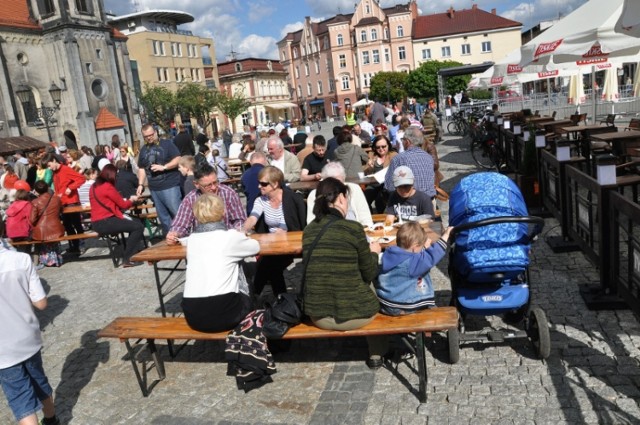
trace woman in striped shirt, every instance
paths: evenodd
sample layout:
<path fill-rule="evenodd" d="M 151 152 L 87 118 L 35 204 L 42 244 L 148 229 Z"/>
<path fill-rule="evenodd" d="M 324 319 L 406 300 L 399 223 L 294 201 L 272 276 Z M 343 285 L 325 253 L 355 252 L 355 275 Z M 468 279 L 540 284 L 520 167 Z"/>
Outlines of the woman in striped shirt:
<path fill-rule="evenodd" d="M 303 230 L 306 224 L 306 206 L 302 197 L 285 186 L 284 181 L 284 176 L 281 170 L 273 166 L 265 166 L 258 175 L 258 180 L 261 196 L 255 200 L 253 208 L 244 225 L 244 230 L 249 233 L 253 230 L 258 233 L 271 233 Z M 258 262 L 254 285 L 255 295 L 259 296 L 265 285 L 270 282 L 274 295 L 286 292 L 286 287 L 283 272 L 293 261 L 293 256 L 262 256 Z"/>

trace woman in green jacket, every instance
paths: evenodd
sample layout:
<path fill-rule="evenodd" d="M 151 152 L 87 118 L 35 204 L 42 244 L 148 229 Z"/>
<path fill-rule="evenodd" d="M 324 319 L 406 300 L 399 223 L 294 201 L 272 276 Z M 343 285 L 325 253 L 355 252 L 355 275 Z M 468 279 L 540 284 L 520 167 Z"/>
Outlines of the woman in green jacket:
<path fill-rule="evenodd" d="M 314 209 L 315 219 L 305 228 L 303 236 L 303 251 L 305 256 L 310 255 L 307 266 L 304 290 L 305 312 L 316 326 L 323 329 L 342 330 L 356 329 L 369 324 L 379 310 L 379 302 L 370 284 L 378 273 L 378 255 L 381 249 L 377 242 L 368 243 L 362 224 L 345 219 L 348 208 L 348 186 L 334 178 L 327 178 L 318 184 Z M 387 345 L 386 339 L 377 337 L 367 338 L 370 356 L 367 364 L 373 369 L 380 368 Z M 311 246 L 323 228 L 325 229 L 310 254 Z"/>

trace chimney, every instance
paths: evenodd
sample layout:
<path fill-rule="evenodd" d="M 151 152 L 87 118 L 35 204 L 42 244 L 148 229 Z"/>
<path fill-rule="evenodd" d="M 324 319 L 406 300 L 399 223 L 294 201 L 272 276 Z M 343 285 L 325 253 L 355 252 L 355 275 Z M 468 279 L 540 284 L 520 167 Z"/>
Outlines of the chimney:
<path fill-rule="evenodd" d="M 496 8 L 492 8 L 491 11 L 492 14 L 495 15 L 496 15 Z"/>
<path fill-rule="evenodd" d="M 455 12 L 453 7 L 451 5 L 450 7 L 447 13 L 448 13 L 448 15 L 452 20 L 454 17 L 454 12 Z"/>
<path fill-rule="evenodd" d="M 477 8 L 477 4 L 475 3 L 473 3 L 472 8 L 472 10 L 476 10 Z"/>

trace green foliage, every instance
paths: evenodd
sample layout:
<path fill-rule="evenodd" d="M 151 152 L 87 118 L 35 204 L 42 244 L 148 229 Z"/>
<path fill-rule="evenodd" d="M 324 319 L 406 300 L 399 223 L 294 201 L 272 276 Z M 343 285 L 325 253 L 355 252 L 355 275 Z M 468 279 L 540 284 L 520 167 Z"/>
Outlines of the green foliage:
<path fill-rule="evenodd" d="M 251 104 L 249 100 L 245 98 L 243 92 L 238 90 L 234 93 L 218 92 L 217 97 L 217 108 L 231 120 L 233 126 L 232 131 L 235 132 L 235 119 L 248 108 Z"/>
<path fill-rule="evenodd" d="M 438 78 L 437 74 L 440 69 L 462 66 L 464 64 L 454 61 L 442 61 L 433 60 L 424 62 L 416 69 L 410 73 L 407 79 L 406 88 L 408 95 L 417 98 L 433 98 L 438 100 Z M 449 77 L 445 79 L 445 93 L 457 93 L 466 89 L 471 77 L 469 74 L 463 76 Z"/>
<path fill-rule="evenodd" d="M 407 93 L 405 87 L 408 76 L 408 74 L 403 72 L 378 72 L 371 80 L 369 98 L 384 101 L 389 100 L 392 102 L 400 101 L 406 99 Z"/>
<path fill-rule="evenodd" d="M 144 83 L 144 91 L 140 96 L 140 103 L 143 107 L 147 122 L 156 124 L 162 128 L 165 132 L 169 132 L 171 123 L 174 119 L 177 109 L 175 94 L 165 87 L 161 86 L 154 86 Z"/>
<path fill-rule="evenodd" d="M 196 119 L 201 126 L 205 129 L 212 123 L 211 112 L 217 104 L 217 93 L 209 89 L 203 85 L 192 82 L 181 83 L 176 94 L 176 100 L 177 112 L 184 116 L 189 116 Z"/>
<path fill-rule="evenodd" d="M 469 93 L 469 97 L 473 99 L 479 100 L 483 100 L 492 99 L 492 94 L 490 90 L 484 89 L 476 89 Z"/>

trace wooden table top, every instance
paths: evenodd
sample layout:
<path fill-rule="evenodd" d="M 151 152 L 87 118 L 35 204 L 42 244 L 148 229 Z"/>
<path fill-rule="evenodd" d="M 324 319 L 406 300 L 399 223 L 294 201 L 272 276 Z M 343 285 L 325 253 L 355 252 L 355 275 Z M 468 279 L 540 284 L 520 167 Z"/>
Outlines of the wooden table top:
<path fill-rule="evenodd" d="M 553 121 L 554 119 L 553 117 L 549 116 L 534 116 L 525 118 L 526 123 L 537 123 L 549 121 Z"/>
<path fill-rule="evenodd" d="M 260 255 L 289 255 L 302 256 L 302 231 L 292 231 L 292 232 L 258 234 L 250 235 L 251 238 L 258 241 L 260 245 Z M 159 261 L 172 260 L 182 260 L 186 258 L 186 246 L 178 245 L 167 245 L 165 240 L 157 244 L 143 250 L 133 256 L 130 261 L 138 261 L 154 263 Z M 425 226 L 429 237 L 434 241 L 441 235 L 437 231 L 442 228 L 440 223 L 433 222 Z M 385 236 L 382 229 L 373 232 L 365 232 L 373 240 Z M 397 230 L 394 226 L 393 230 L 386 232 L 386 236 L 395 236 Z M 381 244 L 384 248 L 391 245 L 395 245 L 395 238 L 392 242 L 385 244 Z"/>
<path fill-rule="evenodd" d="M 301 181 L 289 183 L 288 186 L 291 190 L 298 191 L 310 191 L 316 189 L 318 185 L 319 181 L 315 180 L 310 181 Z M 345 182 L 357 184 L 359 186 L 373 184 L 377 182 L 373 176 L 366 176 L 362 178 L 347 178 Z"/>
<path fill-rule="evenodd" d="M 611 132 L 615 132 L 617 130 L 612 130 L 616 127 L 602 125 L 598 124 L 591 124 L 589 125 L 577 125 L 562 127 L 558 129 L 565 133 L 579 132 L 597 130 L 601 130 L 605 131 L 607 130 Z"/>
<path fill-rule="evenodd" d="M 629 130 L 625 131 L 621 131 L 605 133 L 595 134 L 590 137 L 594 140 L 609 142 L 620 140 L 636 139 L 640 138 L 640 131 L 636 130 Z"/>
<path fill-rule="evenodd" d="M 540 127 L 543 128 L 548 131 L 553 131 L 553 129 L 563 126 L 570 125 L 572 124 L 572 121 L 567 119 L 562 119 L 564 120 L 556 120 L 548 122 L 543 122 L 536 124 Z"/>

